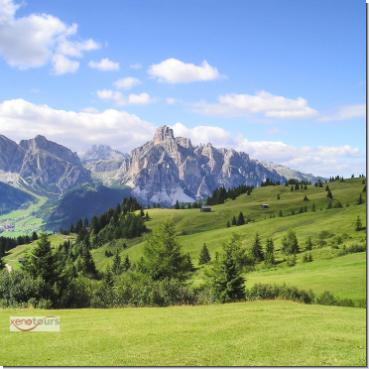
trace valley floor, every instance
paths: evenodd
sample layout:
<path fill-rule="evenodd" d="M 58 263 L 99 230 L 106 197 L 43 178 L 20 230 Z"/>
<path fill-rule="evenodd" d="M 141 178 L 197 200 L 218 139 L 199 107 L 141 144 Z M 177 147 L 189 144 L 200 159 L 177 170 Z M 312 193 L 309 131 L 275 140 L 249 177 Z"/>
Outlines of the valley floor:
<path fill-rule="evenodd" d="M 126 366 L 170 365 L 259 366 L 366 366 L 366 309 L 315 305 L 307 305 L 284 301 L 257 301 L 253 302 L 203 306 L 182 306 L 158 308 L 94 309 L 68 310 L 22 310 L 12 309 L 0 310 L 0 365 L 13 366 L 79 366 L 83 365 Z M 34 315 L 54 315 L 61 317 L 61 333 L 9 333 L 9 316 Z"/>

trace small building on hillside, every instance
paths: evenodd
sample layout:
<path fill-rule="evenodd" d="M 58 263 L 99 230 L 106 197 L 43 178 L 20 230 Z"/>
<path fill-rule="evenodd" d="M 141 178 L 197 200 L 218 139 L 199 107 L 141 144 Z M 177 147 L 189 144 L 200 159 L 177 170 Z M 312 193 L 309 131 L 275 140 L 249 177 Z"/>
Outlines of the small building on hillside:
<path fill-rule="evenodd" d="M 212 210 L 213 209 L 209 206 L 203 206 L 205 205 L 201 206 L 200 211 L 203 212 L 211 212 Z"/>
<path fill-rule="evenodd" d="M 269 208 L 269 204 L 263 203 L 265 204 L 261 204 L 260 207 L 264 209 L 267 208 Z"/>

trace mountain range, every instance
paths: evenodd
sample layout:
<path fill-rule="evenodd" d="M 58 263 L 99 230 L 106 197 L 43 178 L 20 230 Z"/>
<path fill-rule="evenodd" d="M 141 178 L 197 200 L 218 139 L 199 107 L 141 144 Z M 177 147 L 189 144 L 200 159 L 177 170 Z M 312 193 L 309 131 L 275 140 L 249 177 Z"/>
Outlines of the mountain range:
<path fill-rule="evenodd" d="M 80 213 L 81 200 L 86 213 L 89 217 L 94 212 L 102 212 L 121 196 L 135 195 L 144 204 L 160 204 L 164 206 L 170 206 L 177 202 L 191 202 L 206 198 L 218 187 L 232 188 L 240 185 L 259 186 L 266 180 L 283 183 L 292 178 L 314 182 L 318 179 L 312 175 L 296 171 L 284 166 L 260 161 L 250 158 L 248 154 L 227 148 L 217 148 L 210 143 L 196 146 L 187 138 L 174 136 L 173 130 L 166 125 L 157 129 L 152 140 L 133 150 L 130 154 L 122 153 L 105 145 L 95 145 L 80 157 L 65 146 L 55 143 L 40 135 L 28 140 L 22 140 L 19 144 L 0 134 L 0 181 L 3 185 L 0 189 L 0 205 L 4 209 L 12 209 L 16 206 L 23 206 L 31 201 L 35 195 L 47 197 L 51 210 L 46 212 L 54 227 L 61 223 L 66 224 L 73 218 L 66 213 Z M 16 201 L 10 201 L 12 196 L 16 196 Z M 8 186 L 18 190 L 10 191 Z M 19 191 L 24 191 L 22 197 Z"/>

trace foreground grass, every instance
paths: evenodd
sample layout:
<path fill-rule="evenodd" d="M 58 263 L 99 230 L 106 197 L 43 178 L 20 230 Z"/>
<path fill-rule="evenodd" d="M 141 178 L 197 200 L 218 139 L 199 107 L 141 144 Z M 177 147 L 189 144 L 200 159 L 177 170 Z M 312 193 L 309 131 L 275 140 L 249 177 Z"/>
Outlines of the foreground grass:
<path fill-rule="evenodd" d="M 0 356 L 0 365 L 19 366 L 43 366 L 47 365 L 74 366 L 82 365 L 127 366 L 159 365 L 164 366 L 197 365 L 258 366 L 273 365 L 284 366 L 288 365 L 353 366 L 366 366 L 365 309 L 306 305 L 283 301 L 258 301 L 246 303 L 189 307 L 145 308 L 70 310 L 51 311 L 33 310 L 0 310 L 1 341 Z M 61 317 L 61 333 L 12 333 L 8 331 L 9 315 L 57 315 Z"/>

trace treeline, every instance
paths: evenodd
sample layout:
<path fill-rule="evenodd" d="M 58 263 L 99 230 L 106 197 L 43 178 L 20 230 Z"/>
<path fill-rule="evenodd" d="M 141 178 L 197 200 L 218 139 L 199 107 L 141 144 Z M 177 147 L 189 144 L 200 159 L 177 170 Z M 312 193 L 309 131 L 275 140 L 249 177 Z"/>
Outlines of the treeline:
<path fill-rule="evenodd" d="M 149 216 L 148 212 L 145 213 L 143 208 L 135 198 L 131 197 L 124 199 L 122 203 L 118 205 L 115 209 L 110 209 L 101 215 L 99 216 L 94 216 L 90 223 L 88 219 L 80 220 L 70 227 L 69 231 L 61 231 L 63 234 L 76 233 L 79 241 L 87 240 L 94 247 L 98 247 L 105 243 L 116 239 L 125 238 L 129 239 L 137 237 L 148 231 L 144 223 L 149 220 Z M 134 213 L 138 211 L 140 212 L 138 214 Z"/>
<path fill-rule="evenodd" d="M 206 203 L 207 205 L 211 205 L 222 204 L 228 199 L 232 199 L 233 200 L 240 195 L 243 194 L 251 195 L 253 188 L 253 186 L 240 185 L 240 186 L 233 188 L 227 189 L 224 187 L 217 188 L 217 189 L 213 191 L 212 195 L 207 198 Z"/>
<path fill-rule="evenodd" d="M 19 236 L 15 238 L 5 237 L 0 237 L 0 258 L 4 256 L 8 251 L 19 245 L 28 244 L 38 239 L 38 234 L 34 231 L 31 236 L 26 235 L 24 236 Z"/>

